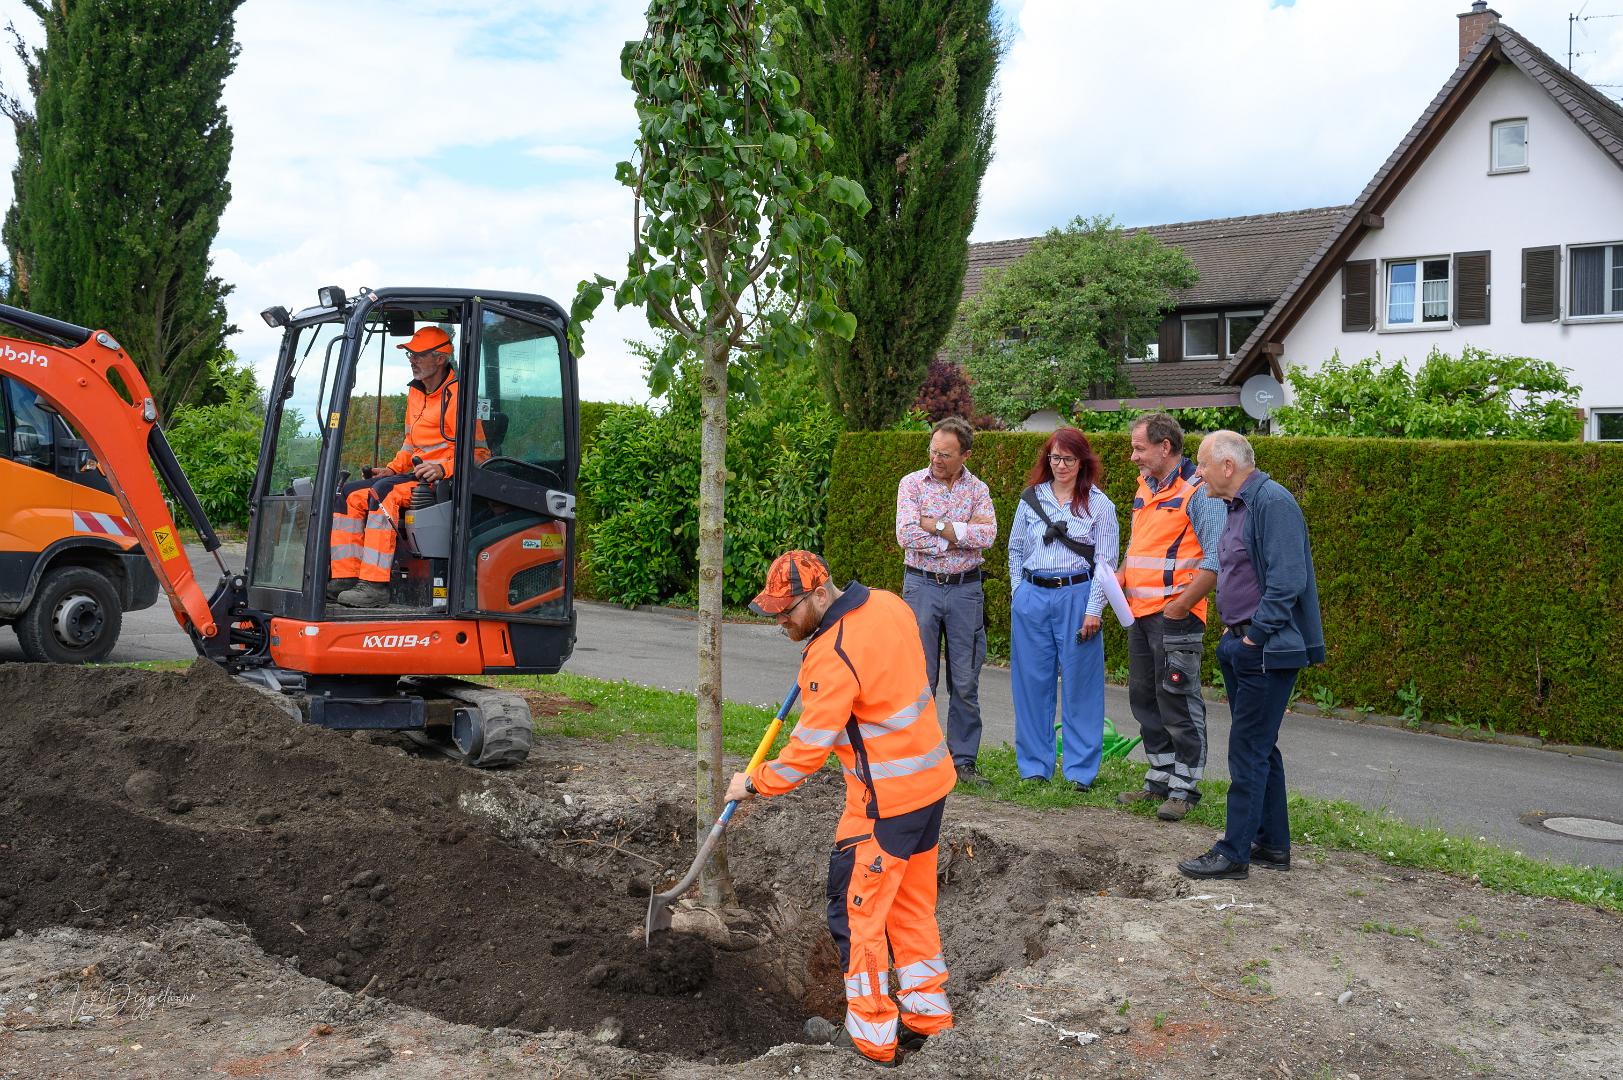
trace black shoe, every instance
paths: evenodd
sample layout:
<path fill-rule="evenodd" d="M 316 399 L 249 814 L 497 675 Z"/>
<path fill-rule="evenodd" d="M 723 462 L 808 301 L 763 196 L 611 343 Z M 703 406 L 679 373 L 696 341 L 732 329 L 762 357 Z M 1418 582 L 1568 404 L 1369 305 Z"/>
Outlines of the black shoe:
<path fill-rule="evenodd" d="M 928 1037 L 924 1034 L 914 1031 L 905 1024 L 898 1022 L 898 1053 L 915 1053 L 923 1047 Z"/>
<path fill-rule="evenodd" d="M 336 602 L 340 593 L 352 588 L 359 584 L 359 579 L 355 577 L 340 578 L 332 578 L 327 585 L 325 595 L 328 602 Z"/>
<path fill-rule="evenodd" d="M 1050 778 L 1046 776 L 1027 776 L 1021 778 L 1022 782 L 1046 785 L 1050 783 Z"/>
<path fill-rule="evenodd" d="M 836 1029 L 836 1033 L 830 1044 L 836 1047 L 848 1050 L 862 1061 L 880 1068 L 895 1068 L 901 1063 L 902 1049 L 899 1042 L 898 1049 L 891 1058 L 882 1060 L 869 1057 L 856 1047 L 847 1030 L 843 1026 Z M 906 1026 L 901 1026 L 900 1031 L 907 1031 Z"/>
<path fill-rule="evenodd" d="M 1274 849 L 1265 847 L 1258 843 L 1253 843 L 1250 850 L 1251 864 L 1266 869 L 1284 872 L 1290 871 L 1290 854 L 1289 849 Z"/>
<path fill-rule="evenodd" d="M 1085 794 L 1091 791 L 1092 785 L 1077 781 L 1068 781 L 1069 785 L 1074 792 L 1080 794 Z"/>
<path fill-rule="evenodd" d="M 989 787 L 992 783 L 979 772 L 974 763 L 960 764 L 955 766 L 957 782 L 974 787 Z"/>
<path fill-rule="evenodd" d="M 1214 849 L 1199 857 L 1179 862 L 1177 868 L 1183 876 L 1194 879 L 1244 879 L 1248 877 L 1248 868 L 1246 864 L 1234 862 Z"/>

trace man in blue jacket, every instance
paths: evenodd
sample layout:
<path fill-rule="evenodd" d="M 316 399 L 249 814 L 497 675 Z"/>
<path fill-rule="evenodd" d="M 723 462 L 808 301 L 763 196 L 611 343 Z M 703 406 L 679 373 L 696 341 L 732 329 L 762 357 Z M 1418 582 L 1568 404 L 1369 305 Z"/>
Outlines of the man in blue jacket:
<path fill-rule="evenodd" d="M 1209 493 L 1228 502 L 1220 545 L 1216 604 L 1225 629 L 1216 651 L 1232 711 L 1228 756 L 1230 778 L 1225 835 L 1207 854 L 1178 863 L 1179 872 L 1189 878 L 1246 878 L 1250 864 L 1282 872 L 1290 870 L 1289 833 L 1283 763 L 1276 739 L 1300 669 L 1325 660 L 1325 650 L 1309 538 L 1302 510 L 1288 490 L 1255 467 L 1254 451 L 1245 437 L 1223 429 L 1202 439 L 1196 461 Z"/>

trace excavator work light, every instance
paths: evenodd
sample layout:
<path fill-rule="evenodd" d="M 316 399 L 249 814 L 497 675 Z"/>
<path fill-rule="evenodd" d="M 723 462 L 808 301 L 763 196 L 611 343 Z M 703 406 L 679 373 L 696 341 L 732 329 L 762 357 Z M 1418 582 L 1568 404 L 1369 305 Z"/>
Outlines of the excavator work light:
<path fill-rule="evenodd" d="M 321 306 L 339 309 L 343 307 L 347 298 L 342 288 L 337 286 L 325 286 L 318 289 L 318 300 Z"/>
<path fill-rule="evenodd" d="M 260 313 L 267 326 L 274 329 L 284 326 L 289 322 L 289 313 L 285 307 L 278 305 L 265 309 Z"/>

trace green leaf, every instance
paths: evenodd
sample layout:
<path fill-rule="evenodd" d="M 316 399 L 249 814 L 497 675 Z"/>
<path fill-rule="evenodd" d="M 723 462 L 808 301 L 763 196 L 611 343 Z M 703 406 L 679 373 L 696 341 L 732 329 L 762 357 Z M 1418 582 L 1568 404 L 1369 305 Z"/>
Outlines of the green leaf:
<path fill-rule="evenodd" d="M 854 337 L 857 326 L 856 316 L 851 312 L 840 311 L 834 318 L 829 327 L 829 332 L 846 341 L 851 341 Z"/>
<path fill-rule="evenodd" d="M 765 144 L 766 152 L 775 159 L 782 161 L 794 158 L 798 152 L 798 143 L 794 137 L 780 132 L 773 132 L 766 137 Z M 859 195 L 861 189 L 857 187 Z"/>
<path fill-rule="evenodd" d="M 833 177 L 828 184 L 828 195 L 834 203 L 848 207 L 860 216 L 865 216 L 871 208 L 871 204 L 860 184 L 853 180 L 843 177 Z"/>

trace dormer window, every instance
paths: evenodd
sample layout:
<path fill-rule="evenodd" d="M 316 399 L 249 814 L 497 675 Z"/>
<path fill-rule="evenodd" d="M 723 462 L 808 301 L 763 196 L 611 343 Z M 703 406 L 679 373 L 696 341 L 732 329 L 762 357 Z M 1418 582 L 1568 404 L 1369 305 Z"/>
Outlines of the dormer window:
<path fill-rule="evenodd" d="M 1491 173 L 1523 171 L 1528 168 L 1528 122 L 1526 118 L 1496 121 L 1491 126 Z"/>

